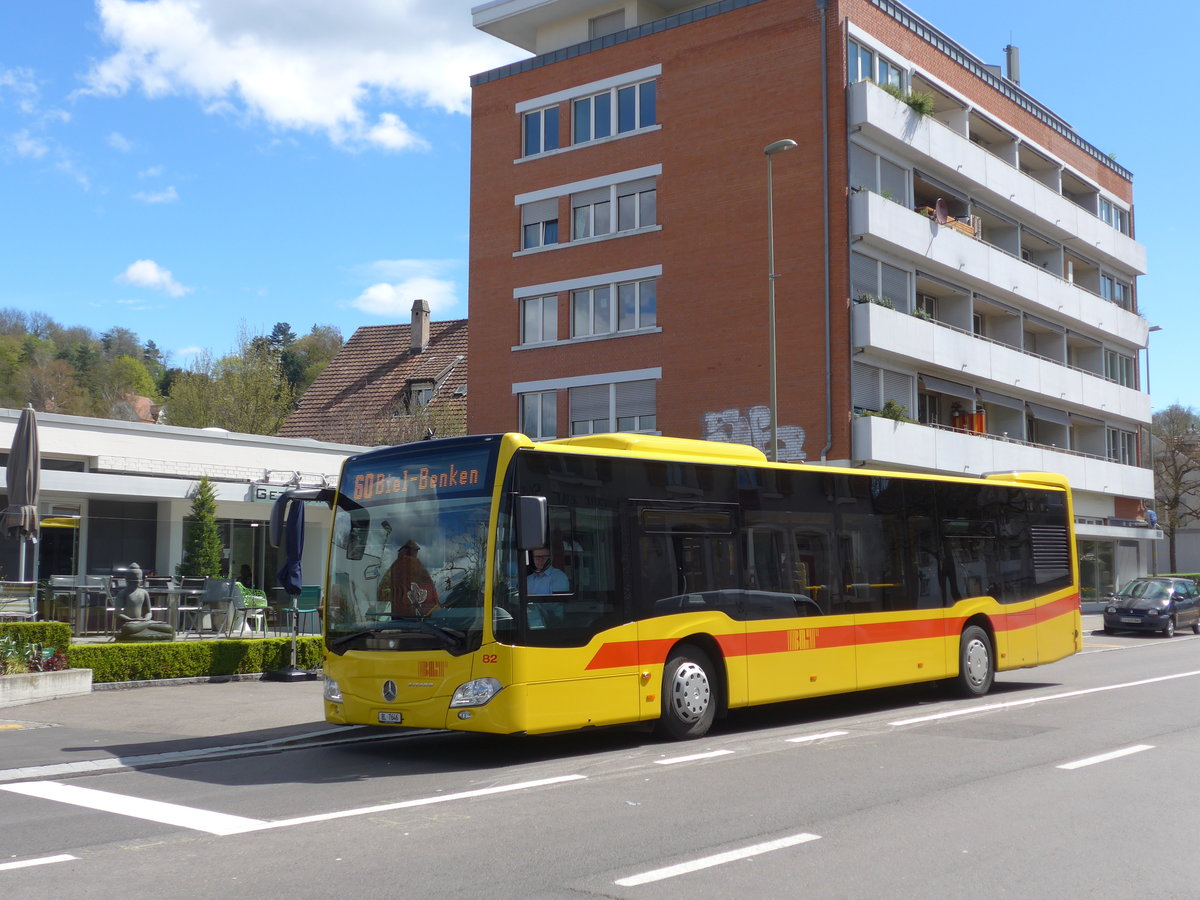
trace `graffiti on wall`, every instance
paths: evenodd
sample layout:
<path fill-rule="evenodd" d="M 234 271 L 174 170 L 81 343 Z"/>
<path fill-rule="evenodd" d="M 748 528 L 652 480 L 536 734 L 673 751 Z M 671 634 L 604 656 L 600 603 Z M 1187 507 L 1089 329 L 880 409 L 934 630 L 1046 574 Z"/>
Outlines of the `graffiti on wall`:
<path fill-rule="evenodd" d="M 754 406 L 742 411 L 736 408 L 715 412 L 704 413 L 703 437 L 707 440 L 748 444 L 769 454 L 771 413 L 767 406 Z M 807 455 L 804 449 L 805 430 L 800 426 L 780 425 L 777 430 L 780 461 L 798 461 L 806 459 Z"/>

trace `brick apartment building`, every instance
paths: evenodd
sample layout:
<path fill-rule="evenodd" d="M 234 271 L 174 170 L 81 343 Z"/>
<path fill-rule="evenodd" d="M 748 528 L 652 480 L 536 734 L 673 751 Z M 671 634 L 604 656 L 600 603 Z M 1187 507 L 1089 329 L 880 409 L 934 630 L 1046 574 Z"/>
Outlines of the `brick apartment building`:
<path fill-rule="evenodd" d="M 1154 487 L 1137 457 L 1140 431 L 1151 419 L 1150 397 L 1140 390 L 1138 362 L 1149 332 L 1136 307 L 1136 278 L 1145 271 L 1145 249 L 1133 239 L 1132 175 L 1021 88 L 1013 51 L 1007 75 L 984 63 L 902 5 L 886 0 L 622 0 L 492 0 L 473 10 L 475 26 L 536 55 L 473 78 L 469 356 L 475 375 L 468 400 L 469 432 L 520 430 L 538 439 L 617 430 L 744 442 L 772 452 L 768 240 L 773 235 L 778 458 L 785 460 L 965 473 L 1023 469 L 1064 471 L 1075 487 L 1085 586 L 1102 591 L 1148 569 L 1157 533 L 1139 519 Z M 792 140 L 796 148 L 765 155 L 765 147 Z M 863 415 L 887 409 L 904 419 Z"/>

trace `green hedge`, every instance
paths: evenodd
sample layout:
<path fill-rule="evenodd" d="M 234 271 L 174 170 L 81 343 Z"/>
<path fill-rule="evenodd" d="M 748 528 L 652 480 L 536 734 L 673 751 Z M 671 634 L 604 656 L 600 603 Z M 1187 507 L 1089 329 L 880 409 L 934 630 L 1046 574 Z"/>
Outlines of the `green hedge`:
<path fill-rule="evenodd" d="M 182 642 L 79 644 L 70 646 L 67 654 L 71 667 L 93 669 L 93 683 L 120 682 L 257 673 L 282 668 L 290 664 L 290 638 L 270 638 L 257 640 L 225 640 Z M 320 668 L 323 660 L 323 639 L 319 636 L 303 636 L 297 640 L 297 665 L 303 669 Z"/>
<path fill-rule="evenodd" d="M 67 653 L 70 645 L 71 631 L 69 624 L 58 622 L 0 622 L 0 638 L 6 634 L 13 634 L 25 643 L 38 643 L 44 647 Z"/>
<path fill-rule="evenodd" d="M 1200 573 L 1170 573 L 1161 577 L 1179 577 L 1191 579 L 1200 583 Z"/>

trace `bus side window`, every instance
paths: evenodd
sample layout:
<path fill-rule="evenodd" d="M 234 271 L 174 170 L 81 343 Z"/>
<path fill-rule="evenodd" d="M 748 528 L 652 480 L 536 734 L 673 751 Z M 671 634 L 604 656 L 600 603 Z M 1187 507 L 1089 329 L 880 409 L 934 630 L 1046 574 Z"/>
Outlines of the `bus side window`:
<path fill-rule="evenodd" d="M 830 542 L 827 534 L 817 530 L 796 530 L 792 535 L 794 556 L 792 567 L 790 591 L 811 598 L 826 615 L 834 611 L 833 606 L 840 594 L 832 580 L 830 560 Z"/>

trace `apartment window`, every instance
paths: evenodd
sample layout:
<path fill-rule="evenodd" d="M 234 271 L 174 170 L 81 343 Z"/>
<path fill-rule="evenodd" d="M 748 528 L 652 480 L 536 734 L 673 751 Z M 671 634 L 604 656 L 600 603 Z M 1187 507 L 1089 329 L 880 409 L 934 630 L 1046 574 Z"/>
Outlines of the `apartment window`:
<path fill-rule="evenodd" d="M 638 282 L 630 282 L 618 285 L 617 326 L 619 331 L 632 330 L 656 326 L 656 280 L 647 280 Z"/>
<path fill-rule="evenodd" d="M 650 80 L 619 87 L 575 100 L 572 105 L 572 140 L 574 144 L 584 143 L 649 127 L 656 124 L 656 80 Z"/>
<path fill-rule="evenodd" d="M 524 144 L 523 155 L 530 156 L 559 148 L 559 110 L 556 105 L 546 108 L 525 113 L 523 117 Z"/>
<path fill-rule="evenodd" d="M 878 58 L 878 83 L 882 85 L 887 84 L 898 88 L 902 86 L 902 70 L 894 64 L 882 57 Z"/>
<path fill-rule="evenodd" d="M 521 209 L 522 219 L 522 249 L 529 249 L 558 243 L 558 202 L 557 197 L 523 205 Z"/>
<path fill-rule="evenodd" d="M 656 224 L 656 197 L 655 178 L 581 192 L 572 196 L 572 240 L 577 240 L 637 229 Z M 613 212 L 615 206 L 616 211 L 615 222 Z"/>
<path fill-rule="evenodd" d="M 1105 273 L 1100 274 L 1100 294 L 1102 298 L 1116 304 L 1125 309 L 1131 309 L 1132 295 L 1131 285 Z"/>
<path fill-rule="evenodd" d="M 870 50 L 853 40 L 848 40 L 848 83 L 854 83 L 864 80 L 871 80 L 874 75 L 874 55 Z"/>
<path fill-rule="evenodd" d="M 656 380 L 644 380 L 570 388 L 571 435 L 599 434 L 613 431 L 650 432 L 656 431 Z"/>
<path fill-rule="evenodd" d="M 1123 234 L 1129 235 L 1129 212 L 1105 199 L 1100 198 L 1100 218 Z"/>
<path fill-rule="evenodd" d="M 520 415 L 521 431 L 529 437 L 536 440 L 551 439 L 556 438 L 556 417 L 557 391 L 546 391 L 520 395 Z"/>
<path fill-rule="evenodd" d="M 874 80 L 880 84 L 888 84 L 898 87 L 902 87 L 903 70 L 894 63 L 881 56 L 877 56 L 873 51 L 851 39 L 848 43 L 848 82 L 853 83 L 864 80 Z"/>
<path fill-rule="evenodd" d="M 521 344 L 538 343 L 557 340 L 557 296 L 527 298 L 521 301 L 521 319 L 522 323 Z"/>
<path fill-rule="evenodd" d="M 854 362 L 852 366 L 851 380 L 852 394 L 852 403 L 855 409 L 861 410 L 880 411 L 888 401 L 893 401 L 911 412 L 913 401 L 914 379 L 912 375 L 891 371 L 863 363 Z"/>
<path fill-rule="evenodd" d="M 917 420 L 923 424 L 932 425 L 942 424 L 940 395 L 919 391 L 917 398 Z"/>
<path fill-rule="evenodd" d="M 1113 461 L 1128 465 L 1136 465 L 1136 437 L 1134 433 L 1118 429 L 1107 428 L 1107 442 L 1108 458 Z"/>
<path fill-rule="evenodd" d="M 908 206 L 908 199 L 910 178 L 908 170 L 860 146 L 852 144 L 850 148 L 850 176 L 851 186 L 877 193 L 902 205 Z"/>
<path fill-rule="evenodd" d="M 611 290 L 609 285 L 592 289 L 572 292 L 571 337 L 582 337 L 612 332 L 611 322 L 612 318 Z"/>
<path fill-rule="evenodd" d="M 643 281 L 599 286 L 572 292 L 571 337 L 584 337 L 651 327 L 656 324 L 656 283 L 653 279 Z"/>
<path fill-rule="evenodd" d="M 625 26 L 625 9 L 619 9 L 612 12 L 598 16 L 589 19 L 589 39 L 594 40 L 624 30 Z"/>
<path fill-rule="evenodd" d="M 857 252 L 851 252 L 851 292 L 853 299 L 861 301 L 880 301 L 901 312 L 909 312 L 912 305 L 912 297 L 909 286 L 909 272 Z"/>
<path fill-rule="evenodd" d="M 933 320 L 938 320 L 937 310 L 938 310 L 937 298 L 926 294 L 920 293 L 916 295 L 915 313 L 926 319 Z"/>
<path fill-rule="evenodd" d="M 1106 349 L 1104 352 L 1105 378 L 1127 387 L 1135 387 L 1135 358 Z"/>

